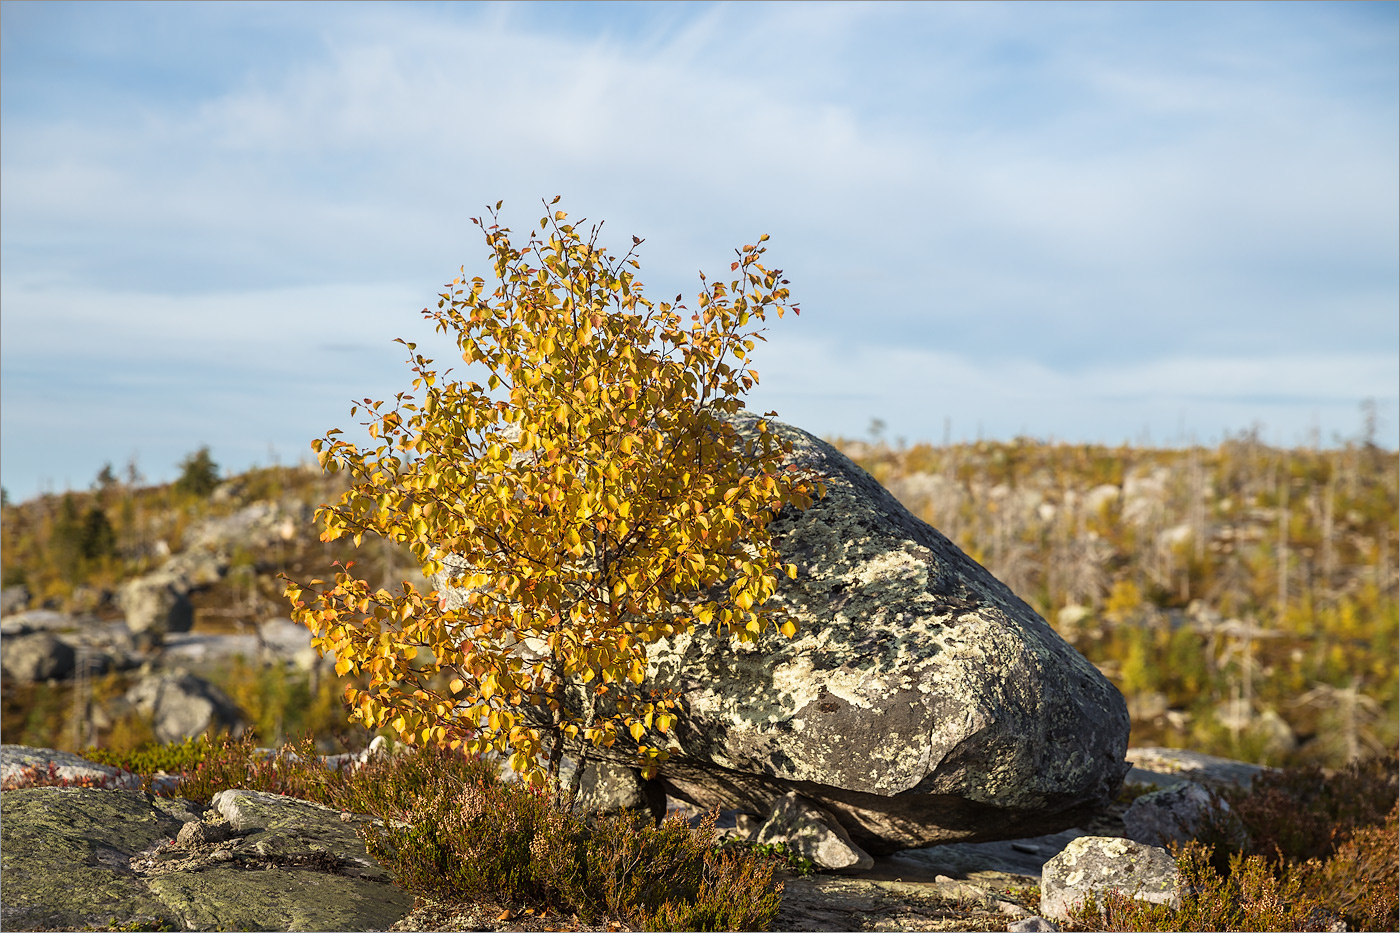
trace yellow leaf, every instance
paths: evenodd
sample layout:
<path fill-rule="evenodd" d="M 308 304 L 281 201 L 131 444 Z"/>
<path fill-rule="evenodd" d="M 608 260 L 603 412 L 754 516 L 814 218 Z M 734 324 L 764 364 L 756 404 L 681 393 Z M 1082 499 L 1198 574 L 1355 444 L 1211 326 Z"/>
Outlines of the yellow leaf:
<path fill-rule="evenodd" d="M 646 732 L 644 725 L 640 722 L 633 722 L 630 727 L 629 730 L 634 740 L 639 741 L 642 739 Z"/>

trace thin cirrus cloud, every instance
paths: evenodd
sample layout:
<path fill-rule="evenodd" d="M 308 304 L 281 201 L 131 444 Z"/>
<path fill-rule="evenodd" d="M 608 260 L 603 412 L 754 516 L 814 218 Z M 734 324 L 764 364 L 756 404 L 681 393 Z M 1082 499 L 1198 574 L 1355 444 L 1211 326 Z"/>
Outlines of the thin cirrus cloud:
<path fill-rule="evenodd" d="M 643 236 L 643 276 L 655 298 L 695 293 L 698 269 L 723 272 L 734 248 L 764 232 L 805 313 L 769 324 L 752 401 L 820 435 L 861 435 L 874 417 L 908 440 L 1026 435 L 1088 441 L 1213 439 L 1260 422 L 1278 444 L 1355 435 L 1362 399 L 1377 400 L 1384 443 L 1397 444 L 1397 20 L 1394 5 L 937 4 L 7 5 L 0 20 L 4 277 L 0 284 L 4 483 L 15 496 L 85 482 L 103 463 L 133 456 L 157 479 L 199 443 L 229 468 L 303 456 L 310 438 L 345 421 L 350 398 L 390 396 L 409 382 L 395 336 L 432 342 L 416 313 L 462 265 L 480 272 L 485 250 L 469 219 L 505 198 L 504 221 L 522 235 L 552 194 L 576 217 L 606 218 L 605 243 Z"/>

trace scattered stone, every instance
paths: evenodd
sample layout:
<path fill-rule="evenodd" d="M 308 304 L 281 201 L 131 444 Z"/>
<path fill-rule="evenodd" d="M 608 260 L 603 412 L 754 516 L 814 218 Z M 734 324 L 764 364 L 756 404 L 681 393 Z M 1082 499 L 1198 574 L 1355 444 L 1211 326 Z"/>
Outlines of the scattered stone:
<path fill-rule="evenodd" d="M 1025 603 L 935 529 L 916 518 L 874 479 L 830 445 L 799 429 L 769 420 L 770 430 L 795 446 L 785 468 L 823 477 L 828 494 L 803 513 L 785 509 L 770 526 L 778 552 L 799 568 L 796 582 L 781 576 L 774 602 L 795 617 L 799 631 L 792 640 L 770 632 L 758 646 L 739 646 L 705 626 L 650 647 L 648 676 L 656 687 L 676 689 L 683 699 L 676 751 L 660 768 L 667 793 L 705 808 L 767 814 L 783 795 L 794 791 L 826 810 L 860 848 L 875 855 L 939 843 L 1012 838 L 1059 831 L 1079 824 L 1111 802 L 1124 776 L 1129 720 L 1122 694 Z M 469 567 L 465 559 L 448 556 L 446 574 L 435 582 L 450 609 L 462 605 L 468 593 L 449 584 Z M 742 412 L 732 420 L 742 436 L 756 437 L 755 416 Z M 612 755 L 625 764 L 632 750 L 619 741 Z"/>
<path fill-rule="evenodd" d="M 193 608 L 188 596 L 188 587 L 182 575 L 161 571 L 132 579 L 121 586 L 117 595 L 117 603 L 124 613 L 128 629 L 135 634 L 147 636 L 158 644 L 165 634 L 189 631 L 193 623 Z"/>
<path fill-rule="evenodd" d="M 1059 933 L 1060 927 L 1040 916 L 1033 916 L 1028 918 L 1012 922 L 1007 927 L 1008 933 Z"/>
<path fill-rule="evenodd" d="M 1116 837 L 1085 836 L 1074 840 L 1060 853 L 1046 863 L 1041 880 L 1041 913 L 1049 919 L 1063 922 L 1069 919 L 1071 911 L 1084 903 L 1090 895 L 1100 901 L 1112 891 L 1151 903 L 1180 907 L 1179 874 L 1172 856 L 1164 849 Z"/>
<path fill-rule="evenodd" d="M 46 778 L 50 775 L 59 780 L 72 781 L 102 782 L 108 787 L 120 789 L 139 789 L 141 780 L 138 776 L 119 768 L 92 762 L 70 752 L 12 744 L 0 745 L 0 780 L 7 786 L 22 779 L 30 768 Z"/>
<path fill-rule="evenodd" d="M 28 608 L 31 598 L 28 588 L 23 584 L 18 584 L 0 589 L 0 616 L 8 616 Z"/>
<path fill-rule="evenodd" d="M 840 824 L 830 814 L 794 792 L 789 792 L 777 801 L 768 820 L 759 830 L 756 841 L 761 844 L 785 844 L 799 855 L 809 859 L 821 868 L 832 871 L 851 872 L 867 871 L 874 866 L 873 858 L 852 841 Z"/>
<path fill-rule="evenodd" d="M 1257 775 L 1270 769 L 1240 761 L 1181 749 L 1161 747 L 1141 747 L 1127 750 L 1126 757 L 1132 767 L 1126 778 L 1126 782 L 1150 784 L 1160 787 L 1168 787 L 1188 781 L 1210 788 L 1232 786 L 1249 787 Z"/>
<path fill-rule="evenodd" d="M 1170 842 L 1184 842 L 1194 837 L 1202 823 L 1216 808 L 1228 812 L 1229 806 L 1198 784 L 1190 781 L 1136 797 L 1123 816 L 1123 823 L 1128 838 L 1146 845 L 1164 847 Z"/>
<path fill-rule="evenodd" d="M 0 668 L 6 678 L 17 682 L 28 683 L 70 677 L 74 671 L 75 659 L 74 648 L 49 632 L 34 632 L 5 638 L 0 656 Z"/>
<path fill-rule="evenodd" d="M 184 823 L 176 837 L 176 845 L 184 848 L 188 848 L 219 843 L 227 840 L 232 835 L 232 830 L 229 824 L 220 822 L 210 823 L 197 820 Z"/>
<path fill-rule="evenodd" d="M 221 689 L 181 668 L 170 671 L 155 671 L 145 676 L 127 691 L 124 699 L 141 714 L 151 719 L 157 741 L 164 743 L 201 735 L 211 728 L 223 728 L 240 732 L 243 719 L 241 711 Z"/>

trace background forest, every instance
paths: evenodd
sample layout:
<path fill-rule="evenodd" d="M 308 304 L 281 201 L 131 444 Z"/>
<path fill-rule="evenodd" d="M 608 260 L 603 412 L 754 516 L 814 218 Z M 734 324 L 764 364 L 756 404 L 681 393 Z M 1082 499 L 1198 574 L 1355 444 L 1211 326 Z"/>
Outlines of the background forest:
<path fill-rule="evenodd" d="M 1133 717 L 1133 745 L 1169 745 L 1275 765 L 1314 762 L 1333 767 L 1396 747 L 1400 700 L 1396 669 L 1400 643 L 1397 559 L 1400 549 L 1400 456 L 1365 440 L 1330 449 L 1270 447 L 1249 432 L 1210 448 L 1164 449 L 1058 444 L 1028 440 L 909 446 L 883 443 L 875 424 L 870 440 L 834 442 L 920 517 L 934 525 L 1023 597 L 1124 692 Z M 310 519 L 315 506 L 337 496 L 342 480 L 307 467 L 267 467 L 225 479 L 204 449 L 188 457 L 175 484 L 149 486 L 132 467 L 122 477 L 105 468 L 90 489 L 3 505 L 3 586 L 27 590 L 30 604 L 108 620 L 120 616 L 112 597 L 121 581 L 157 568 L 201 524 L 258 502 L 272 503 L 283 518 L 275 545 L 231 553 L 226 575 L 193 593 L 195 632 L 238 633 L 287 614 L 278 572 L 304 576 L 328 572 L 332 560 L 356 560 L 386 587 L 418 576 L 409 556 L 381 542 L 322 544 Z M 360 747 L 368 739 L 346 726 L 334 674 L 249 659 L 218 672 L 216 681 L 239 703 L 262 743 L 313 730 L 329 744 Z M 72 710 L 122 693 L 130 675 L 113 671 L 91 682 L 4 683 L 4 741 L 74 749 L 90 743 L 130 749 L 150 740 L 150 729 L 135 716 L 78 729 Z"/>

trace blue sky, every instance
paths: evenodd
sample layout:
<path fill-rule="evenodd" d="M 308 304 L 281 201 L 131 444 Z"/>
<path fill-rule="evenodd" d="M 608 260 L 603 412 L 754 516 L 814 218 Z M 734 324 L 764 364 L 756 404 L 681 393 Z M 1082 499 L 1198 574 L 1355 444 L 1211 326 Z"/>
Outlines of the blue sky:
<path fill-rule="evenodd" d="M 1370 4 L 174 4 L 2 3 L 0 16 L 0 478 L 13 498 L 87 486 L 104 462 L 135 462 L 151 480 L 172 478 L 179 459 L 202 444 L 228 469 L 307 458 L 309 441 L 333 426 L 352 428 L 351 399 L 390 397 L 411 381 L 395 336 L 433 345 L 419 312 L 458 271 L 485 272 L 485 248 L 468 218 L 504 198 L 504 219 L 523 235 L 556 193 L 575 219 L 606 220 L 604 243 L 644 237 L 641 277 L 654 297 L 696 292 L 698 270 L 724 272 L 735 248 L 766 232 L 804 314 L 773 321 L 754 361 L 763 378 L 749 402 L 819 435 L 864 437 L 873 417 L 910 442 L 1028 436 L 1090 442 L 1206 443 L 1257 424 L 1271 444 L 1357 436 L 1363 399 L 1376 400 L 1381 443 L 1400 444 L 1400 190 L 1400 5 Z"/>

